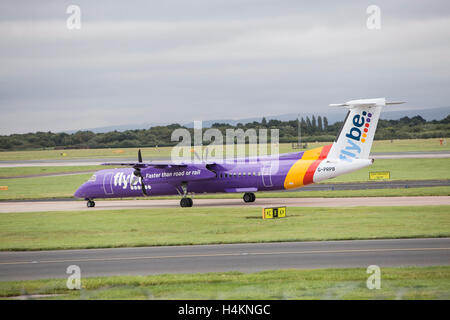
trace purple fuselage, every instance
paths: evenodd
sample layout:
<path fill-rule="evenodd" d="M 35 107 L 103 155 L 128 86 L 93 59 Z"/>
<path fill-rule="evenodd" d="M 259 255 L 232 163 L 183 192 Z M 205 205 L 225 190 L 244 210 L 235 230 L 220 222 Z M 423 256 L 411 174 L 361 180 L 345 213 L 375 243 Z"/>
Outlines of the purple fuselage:
<path fill-rule="evenodd" d="M 227 162 L 219 164 L 190 164 L 183 166 L 174 166 L 166 165 L 159 167 L 150 167 L 142 168 L 141 172 L 148 196 L 175 195 L 183 195 L 182 184 L 186 185 L 188 193 L 213 193 L 266 191 L 283 189 L 287 173 L 294 163 L 302 157 L 303 152 L 286 154 L 275 157 L 260 158 L 256 160 L 237 160 L 231 163 Z M 103 169 L 97 172 L 74 193 L 75 197 L 87 199 L 102 198 L 120 198 L 144 196 L 140 180 L 134 173 L 134 168 Z"/>

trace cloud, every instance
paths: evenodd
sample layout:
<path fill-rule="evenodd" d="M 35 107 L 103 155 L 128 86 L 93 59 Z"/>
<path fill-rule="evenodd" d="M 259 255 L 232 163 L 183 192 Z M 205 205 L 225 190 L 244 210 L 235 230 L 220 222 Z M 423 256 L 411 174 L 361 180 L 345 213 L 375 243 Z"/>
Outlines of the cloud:
<path fill-rule="evenodd" d="M 297 1 L 193 1 L 140 2 L 132 7 L 116 1 L 80 2 L 82 13 L 82 30 L 68 31 L 65 24 L 67 2 L 27 2 L 27 6 L 16 8 L 9 0 L 0 4 L 0 133 L 70 130 L 108 125 L 147 122 L 185 122 L 221 118 L 238 118 L 312 111 L 327 112 L 327 104 L 357 98 L 385 96 L 408 101 L 411 106 L 432 107 L 448 105 L 450 78 L 449 10 L 446 2 L 439 2 L 433 7 L 417 2 L 380 2 L 382 27 L 379 31 L 367 30 L 365 4 L 326 2 L 305 7 Z"/>

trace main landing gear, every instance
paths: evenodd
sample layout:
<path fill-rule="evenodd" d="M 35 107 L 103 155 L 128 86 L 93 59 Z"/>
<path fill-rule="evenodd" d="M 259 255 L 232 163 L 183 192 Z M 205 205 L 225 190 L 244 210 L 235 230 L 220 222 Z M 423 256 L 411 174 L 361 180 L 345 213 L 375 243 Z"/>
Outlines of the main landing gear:
<path fill-rule="evenodd" d="M 248 203 L 250 202 L 254 202 L 256 198 L 255 194 L 253 193 L 245 193 L 243 197 L 244 202 Z"/>
<path fill-rule="evenodd" d="M 89 199 L 87 201 L 87 206 L 88 208 L 95 207 L 95 202 L 93 200 Z"/>
<path fill-rule="evenodd" d="M 191 207 L 193 206 L 193 202 L 192 198 L 189 198 L 185 197 L 181 199 L 180 203 L 181 207 Z"/>
<path fill-rule="evenodd" d="M 181 185 L 181 186 L 183 193 L 183 197 L 180 202 L 180 206 L 183 207 L 192 207 L 193 205 L 193 201 L 192 199 L 187 197 L 187 183 L 185 182 L 184 181 Z"/>

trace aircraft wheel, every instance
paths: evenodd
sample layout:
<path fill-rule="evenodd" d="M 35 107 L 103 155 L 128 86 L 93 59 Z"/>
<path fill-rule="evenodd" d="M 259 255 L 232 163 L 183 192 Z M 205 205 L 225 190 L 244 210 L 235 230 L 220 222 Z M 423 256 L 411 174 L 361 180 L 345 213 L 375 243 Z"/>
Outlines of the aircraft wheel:
<path fill-rule="evenodd" d="M 248 203 L 250 202 L 254 202 L 256 198 L 255 194 L 253 193 L 245 193 L 243 197 L 244 202 Z"/>
<path fill-rule="evenodd" d="M 95 202 L 92 200 L 88 200 L 87 202 L 87 206 L 88 208 L 95 207 Z"/>
<path fill-rule="evenodd" d="M 181 207 L 192 207 L 193 205 L 193 200 L 190 198 L 182 198 L 180 202 Z"/>
<path fill-rule="evenodd" d="M 251 193 L 245 193 L 243 197 L 244 202 L 247 203 L 252 202 L 252 200 L 253 198 Z"/>

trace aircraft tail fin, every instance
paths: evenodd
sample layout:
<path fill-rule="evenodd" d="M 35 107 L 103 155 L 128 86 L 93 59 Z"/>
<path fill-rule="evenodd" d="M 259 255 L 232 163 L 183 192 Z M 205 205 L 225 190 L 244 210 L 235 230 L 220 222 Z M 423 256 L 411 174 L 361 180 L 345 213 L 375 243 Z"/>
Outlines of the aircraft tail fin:
<path fill-rule="evenodd" d="M 399 104 L 404 102 L 386 102 L 386 98 L 379 98 L 375 99 L 366 99 L 354 100 L 339 104 L 330 104 L 330 106 L 345 107 L 349 109 L 342 128 L 333 144 L 327 157 L 329 159 L 338 159 L 350 162 L 354 159 L 368 159 L 376 130 L 381 111 L 384 106 L 390 104 Z"/>

